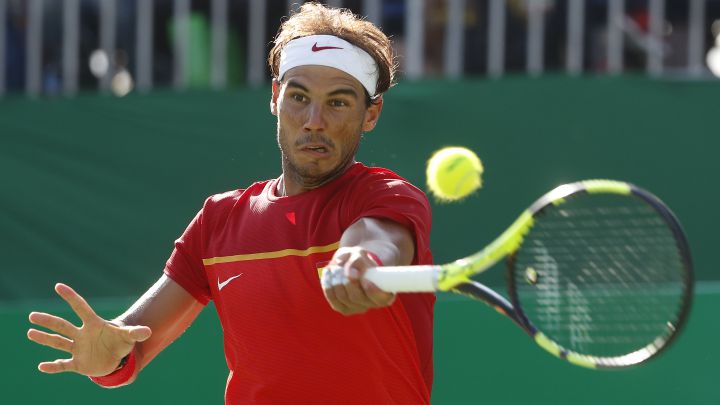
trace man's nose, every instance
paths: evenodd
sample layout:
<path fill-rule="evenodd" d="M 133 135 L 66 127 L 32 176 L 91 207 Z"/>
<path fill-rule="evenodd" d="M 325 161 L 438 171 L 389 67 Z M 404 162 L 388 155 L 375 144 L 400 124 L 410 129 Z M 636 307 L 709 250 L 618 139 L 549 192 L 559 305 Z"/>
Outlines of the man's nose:
<path fill-rule="evenodd" d="M 318 103 L 313 103 L 307 107 L 307 114 L 304 126 L 304 129 L 309 132 L 320 132 L 324 131 L 325 126 L 324 111 L 323 106 Z"/>

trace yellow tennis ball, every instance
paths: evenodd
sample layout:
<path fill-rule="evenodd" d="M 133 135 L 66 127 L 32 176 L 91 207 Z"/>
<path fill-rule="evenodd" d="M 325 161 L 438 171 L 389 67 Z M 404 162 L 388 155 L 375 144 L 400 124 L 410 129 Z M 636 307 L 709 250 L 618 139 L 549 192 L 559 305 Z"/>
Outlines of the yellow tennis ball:
<path fill-rule="evenodd" d="M 445 147 L 435 152 L 428 161 L 426 172 L 428 187 L 438 200 L 448 202 L 460 200 L 482 187 L 481 175 L 484 169 L 480 160 L 474 152 L 464 147 Z"/>

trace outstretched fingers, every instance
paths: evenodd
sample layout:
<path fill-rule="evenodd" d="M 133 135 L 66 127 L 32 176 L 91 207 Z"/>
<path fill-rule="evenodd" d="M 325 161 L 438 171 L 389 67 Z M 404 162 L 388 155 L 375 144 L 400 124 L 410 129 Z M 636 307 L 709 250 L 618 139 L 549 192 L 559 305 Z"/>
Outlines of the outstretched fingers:
<path fill-rule="evenodd" d="M 62 318 L 45 313 L 33 312 L 29 316 L 29 321 L 33 324 L 43 327 L 73 339 L 75 338 L 79 330 L 78 328 L 68 321 Z"/>
<path fill-rule="evenodd" d="M 141 342 L 147 340 L 151 336 L 152 332 L 150 328 L 146 326 L 133 326 L 128 328 L 128 333 L 132 340 L 136 342 Z"/>
<path fill-rule="evenodd" d="M 27 336 L 30 340 L 39 344 L 45 346 L 71 353 L 73 346 L 73 341 L 62 336 L 55 334 L 50 334 L 42 331 L 31 329 L 27 332 Z"/>
<path fill-rule="evenodd" d="M 120 334 L 125 341 L 130 344 L 147 340 L 151 336 L 152 332 L 150 328 L 146 326 L 119 326 L 109 322 L 106 326 L 112 329 L 116 332 Z"/>
<path fill-rule="evenodd" d="M 86 323 L 97 319 L 98 317 L 94 311 L 83 297 L 81 296 L 70 287 L 61 283 L 55 285 L 55 290 L 61 298 L 67 302 L 83 322 Z"/>
<path fill-rule="evenodd" d="M 44 373 L 52 374 L 64 372 L 75 372 L 74 364 L 72 359 L 58 359 L 51 362 L 43 362 L 38 365 L 38 370 Z"/>

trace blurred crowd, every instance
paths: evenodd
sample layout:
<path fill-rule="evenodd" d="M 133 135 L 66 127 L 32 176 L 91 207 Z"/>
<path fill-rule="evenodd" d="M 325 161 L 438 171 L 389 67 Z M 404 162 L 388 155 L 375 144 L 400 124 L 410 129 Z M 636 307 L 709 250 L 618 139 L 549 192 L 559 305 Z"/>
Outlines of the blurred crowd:
<path fill-rule="evenodd" d="M 569 0 L 507 0 L 505 70 L 509 72 L 523 72 L 526 65 L 528 1 L 541 4 L 545 19 L 544 63 L 546 71 L 562 71 L 565 67 L 565 48 L 567 41 L 567 11 Z M 22 91 L 25 85 L 28 0 L 6 0 L 5 42 L 6 86 L 7 91 Z M 62 87 L 62 69 L 63 1 L 43 1 L 42 93 L 49 94 L 60 92 Z M 484 75 L 487 70 L 488 27 L 488 11 L 490 0 L 466 0 L 464 20 L 464 59 L 463 74 L 468 75 Z M 172 32 L 173 0 L 154 0 L 153 32 L 153 81 L 156 86 L 170 85 L 173 77 L 173 59 Z M 668 69 L 680 69 L 688 64 L 687 54 L 689 1 L 667 0 L 662 41 L 664 51 L 663 64 Z M 608 0 L 586 0 L 583 71 L 601 74 L 606 68 L 607 16 Z M 649 0 L 625 0 L 624 39 L 624 62 L 626 71 L 644 70 L 648 53 L 643 40 L 648 31 L 648 14 Z M 447 0 L 425 0 L 425 75 L 442 75 L 445 31 L 447 23 Z M 80 0 L 80 57 L 79 88 L 95 88 L 99 82 L 87 62 L 91 54 L 99 48 L 100 18 L 100 0 Z M 247 38 L 248 0 L 228 0 L 230 26 L 228 68 L 230 85 L 242 85 L 244 81 Z M 209 81 L 210 0 L 192 0 L 191 35 L 195 44 L 193 57 L 200 61 L 194 64 L 193 86 L 206 86 Z M 135 30 L 137 0 L 117 0 L 116 5 L 116 52 L 112 60 L 116 68 L 134 72 Z M 406 0 L 382 0 L 382 28 L 394 38 L 399 54 L 403 55 Z M 706 0 L 704 31 L 706 52 L 715 46 L 715 39 L 720 32 L 720 0 Z M 267 0 L 266 43 L 269 47 L 282 16 L 287 14 L 288 0 Z M 359 14 L 363 9 L 363 0 L 344 0 L 341 4 Z"/>
<path fill-rule="evenodd" d="M 585 0 L 585 22 L 583 70 L 590 73 L 604 73 L 607 67 L 608 0 Z M 469 74 L 485 74 L 487 67 L 488 27 L 488 0 L 468 0 L 465 18 L 465 60 L 464 73 Z M 649 34 L 649 0 L 625 0 L 625 16 L 622 29 L 624 40 L 624 62 L 626 71 L 645 70 L 647 54 L 644 38 Z M 544 61 L 547 71 L 563 71 L 566 65 L 567 23 L 568 3 L 575 0 L 529 0 L 541 4 L 545 20 Z M 663 64 L 669 70 L 684 68 L 688 62 L 687 57 L 689 2 L 668 0 L 665 7 L 665 18 L 662 41 L 664 51 Z M 506 42 L 505 61 L 506 71 L 524 72 L 526 65 L 528 0 L 507 0 Z M 446 0 L 428 0 L 426 25 L 427 71 L 441 73 Z M 706 0 L 704 30 L 706 50 L 713 47 L 715 39 L 720 31 L 720 0 Z"/>

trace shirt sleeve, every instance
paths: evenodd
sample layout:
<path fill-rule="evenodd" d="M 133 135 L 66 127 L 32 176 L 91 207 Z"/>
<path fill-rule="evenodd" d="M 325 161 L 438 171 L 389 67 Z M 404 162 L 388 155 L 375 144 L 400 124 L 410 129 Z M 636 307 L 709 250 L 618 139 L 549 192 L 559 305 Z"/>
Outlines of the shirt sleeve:
<path fill-rule="evenodd" d="M 353 223 L 362 217 L 374 217 L 392 220 L 404 226 L 413 233 L 416 250 L 412 265 L 433 264 L 430 248 L 431 212 L 429 201 L 423 192 L 402 178 L 397 178 L 390 174 L 379 175 L 376 172 L 368 183 L 361 182 L 362 192 L 353 192 L 353 201 L 358 202 L 354 207 Z M 433 357 L 433 310 L 436 299 L 434 293 L 404 293 L 399 295 L 397 302 L 401 304 L 411 325 L 419 360 L 419 367 L 429 392 L 432 390 L 434 372 Z"/>
<path fill-rule="evenodd" d="M 362 217 L 372 217 L 388 219 L 403 225 L 413 233 L 416 248 L 415 257 L 412 264 L 432 264 L 432 256 L 430 250 L 431 210 L 428 199 L 423 192 L 405 180 L 394 178 L 383 178 L 379 176 L 373 176 L 369 182 L 362 185 L 363 192 L 354 194 L 353 203 L 354 207 L 350 223 L 354 223 Z"/>
<path fill-rule="evenodd" d="M 165 274 L 180 285 L 198 301 L 205 306 L 211 299 L 210 291 L 202 260 L 202 240 L 203 210 L 199 211 L 181 236 L 175 242 L 174 249 L 167 262 L 164 271 Z"/>

